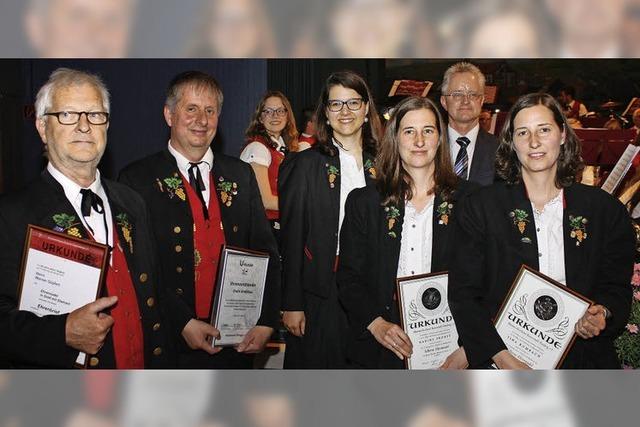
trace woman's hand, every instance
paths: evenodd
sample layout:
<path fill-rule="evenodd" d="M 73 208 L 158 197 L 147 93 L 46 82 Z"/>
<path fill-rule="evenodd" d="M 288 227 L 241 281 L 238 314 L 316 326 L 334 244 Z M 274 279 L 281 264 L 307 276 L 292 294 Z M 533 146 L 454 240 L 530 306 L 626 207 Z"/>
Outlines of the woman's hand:
<path fill-rule="evenodd" d="M 410 357 L 413 351 L 413 347 L 410 339 L 402 329 L 401 327 L 393 323 L 388 322 L 381 317 L 377 317 L 367 328 L 378 342 L 386 348 L 394 352 L 399 359 L 404 360 L 405 357 Z"/>
<path fill-rule="evenodd" d="M 507 350 L 503 350 L 494 355 L 492 358 L 499 369 L 514 370 L 530 370 L 531 368 L 526 364 L 518 359 L 514 356 Z"/>
<path fill-rule="evenodd" d="M 465 351 L 463 347 L 460 347 L 457 349 L 447 357 L 439 369 L 446 370 L 461 369 L 465 369 L 469 366 Z"/>
<path fill-rule="evenodd" d="M 285 327 L 290 333 L 298 337 L 304 336 L 305 332 L 306 320 L 305 316 L 304 311 L 284 311 L 282 320 Z"/>
<path fill-rule="evenodd" d="M 606 318 L 605 309 L 602 305 L 596 304 L 589 308 L 576 324 L 575 328 L 577 335 L 584 339 L 589 339 L 599 335 L 601 331 L 605 329 L 606 325 Z"/>

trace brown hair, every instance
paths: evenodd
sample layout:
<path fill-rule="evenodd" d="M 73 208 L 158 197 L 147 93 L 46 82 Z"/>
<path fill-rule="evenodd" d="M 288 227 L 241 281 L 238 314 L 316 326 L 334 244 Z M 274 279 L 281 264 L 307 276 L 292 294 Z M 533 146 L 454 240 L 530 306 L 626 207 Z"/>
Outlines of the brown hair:
<path fill-rule="evenodd" d="M 376 163 L 378 176 L 377 181 L 377 188 L 381 195 L 383 205 L 397 205 L 413 197 L 411 186 L 413 180 L 403 166 L 399 152 L 399 142 L 400 122 L 408 112 L 424 109 L 433 112 L 436 118 L 436 127 L 439 134 L 437 151 L 434 160 L 434 187 L 429 194 L 438 194 L 446 200 L 454 190 L 458 181 L 452 167 L 447 132 L 441 113 L 433 102 L 427 98 L 412 96 L 401 101 L 393 110 L 380 145 Z"/>
<path fill-rule="evenodd" d="M 522 96 L 516 101 L 509 112 L 501 133 L 499 145 L 496 154 L 496 171 L 498 175 L 510 184 L 520 183 L 522 179 L 522 166 L 515 151 L 513 141 L 514 119 L 521 110 L 539 105 L 546 107 L 552 112 L 555 122 L 561 130 L 565 132 L 565 143 L 561 145 L 558 160 L 555 182 L 557 188 L 566 188 L 576 181 L 576 177 L 580 174 L 584 166 L 581 156 L 581 145 L 578 138 L 573 130 L 569 125 L 562 109 L 554 97 L 546 93 L 531 93 Z"/>
<path fill-rule="evenodd" d="M 369 88 L 362 77 L 352 71 L 342 71 L 333 73 L 328 77 L 322 90 L 315 112 L 315 120 L 317 144 L 319 150 L 331 156 L 337 155 L 337 150 L 332 142 L 333 134 L 333 130 L 327 122 L 326 112 L 328 103 L 330 89 L 335 86 L 342 86 L 353 90 L 357 92 L 369 106 L 369 110 L 367 115 L 368 121 L 365 121 L 362 128 L 362 149 L 372 155 L 376 155 L 379 138 L 381 134 L 381 127 L 380 120 Z"/>
<path fill-rule="evenodd" d="M 287 123 L 282 132 L 282 137 L 286 146 L 290 151 L 295 152 L 299 150 L 298 139 L 298 132 L 294 115 L 289 101 L 285 95 L 279 91 L 267 91 L 259 101 L 253 114 L 249 125 L 245 133 L 247 139 L 247 143 L 252 142 L 256 137 L 260 137 L 274 148 L 278 145 L 273 142 L 264 125 L 259 119 L 263 111 L 267 99 L 273 97 L 279 98 L 287 111 Z"/>

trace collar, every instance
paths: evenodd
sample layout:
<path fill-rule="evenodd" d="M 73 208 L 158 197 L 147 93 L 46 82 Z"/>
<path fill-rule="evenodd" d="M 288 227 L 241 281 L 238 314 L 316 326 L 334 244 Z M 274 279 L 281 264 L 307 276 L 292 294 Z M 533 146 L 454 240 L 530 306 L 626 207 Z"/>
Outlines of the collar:
<path fill-rule="evenodd" d="M 80 190 L 84 188 L 73 181 L 57 169 L 50 161 L 47 166 L 47 170 L 51 175 L 63 188 L 66 198 L 73 203 L 75 202 L 80 195 Z M 104 194 L 101 179 L 100 171 L 96 169 L 96 177 L 93 183 L 87 188 L 99 195 Z"/>
<path fill-rule="evenodd" d="M 188 170 L 189 170 L 191 161 L 189 160 L 183 155 L 176 150 L 172 145 L 170 139 L 168 145 L 168 150 L 175 159 L 179 170 L 185 177 L 188 177 Z M 202 162 L 201 166 L 203 165 L 207 168 L 209 173 L 211 170 L 213 165 L 214 157 L 212 150 L 209 148 L 204 155 L 198 162 Z"/>
<path fill-rule="evenodd" d="M 470 145 L 475 143 L 476 140 L 479 133 L 480 127 L 478 122 L 475 127 L 470 130 L 467 134 L 463 135 L 458 132 L 449 125 L 448 128 L 448 134 L 451 146 L 459 137 L 463 136 L 467 137 L 470 141 Z"/>

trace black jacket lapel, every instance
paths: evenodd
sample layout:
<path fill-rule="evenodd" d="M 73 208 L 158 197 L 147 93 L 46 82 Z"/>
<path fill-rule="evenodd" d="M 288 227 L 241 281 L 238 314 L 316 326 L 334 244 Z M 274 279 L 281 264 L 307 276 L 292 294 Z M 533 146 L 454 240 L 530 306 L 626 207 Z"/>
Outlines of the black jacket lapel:
<path fill-rule="evenodd" d="M 524 263 L 535 270 L 539 270 L 539 262 L 537 238 L 535 228 L 535 222 L 531 203 L 527 196 L 525 187 L 523 183 L 510 186 L 510 194 L 509 207 L 512 207 L 509 213 L 509 217 L 502 219 L 510 222 L 510 233 L 509 238 L 519 243 L 517 245 L 521 251 Z"/>
<path fill-rule="evenodd" d="M 67 198 L 60 183 L 54 179 L 46 169 L 42 173 L 42 178 L 45 184 L 41 189 L 41 194 L 37 196 L 42 202 L 42 206 L 49 206 L 41 219 L 41 223 L 46 227 L 58 232 L 64 233 L 77 238 L 88 239 L 90 235 L 73 207 Z"/>
<path fill-rule="evenodd" d="M 431 271 L 434 272 L 445 270 L 448 264 L 449 232 L 452 226 L 452 214 L 455 207 L 455 199 L 452 195 L 452 199 L 445 202 L 440 195 L 436 195 L 434 199 L 432 222 L 432 228 L 433 232 L 432 241 Z"/>
<path fill-rule="evenodd" d="M 328 187 L 331 206 L 330 212 L 334 217 L 334 223 L 338 224 L 339 220 L 340 204 L 341 180 L 341 175 L 342 173 L 339 156 L 337 153 L 335 156 L 326 156 L 325 169 L 325 182 Z"/>
<path fill-rule="evenodd" d="M 366 185 L 374 185 L 377 175 L 375 164 L 375 157 L 369 153 L 363 150 L 363 170 L 365 178 Z"/>

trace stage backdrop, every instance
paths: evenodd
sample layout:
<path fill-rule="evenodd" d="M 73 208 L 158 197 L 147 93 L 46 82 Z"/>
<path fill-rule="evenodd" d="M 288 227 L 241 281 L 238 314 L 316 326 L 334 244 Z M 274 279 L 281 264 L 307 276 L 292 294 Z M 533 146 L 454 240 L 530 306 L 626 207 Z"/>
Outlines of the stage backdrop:
<path fill-rule="evenodd" d="M 33 113 L 27 108 L 33 105 L 38 90 L 53 70 L 61 66 L 75 68 L 97 73 L 104 79 L 111 93 L 111 117 L 106 153 L 99 167 L 106 177 L 115 178 L 120 169 L 133 161 L 165 148 L 169 137 L 169 129 L 163 117 L 163 107 L 167 85 L 173 76 L 180 72 L 193 69 L 208 72 L 218 80 L 224 92 L 224 102 L 217 133 L 213 143 L 213 151 L 238 156 L 244 143 L 244 132 L 257 101 L 267 88 L 267 60 L 168 60 L 29 60 L 2 62 L 7 66 L 21 66 L 25 110 L 23 123 L 25 135 L 21 158 L 15 157 L 22 165 L 14 179 L 23 184 L 35 178 L 45 164 L 42 157 L 42 143 L 35 129 Z"/>

